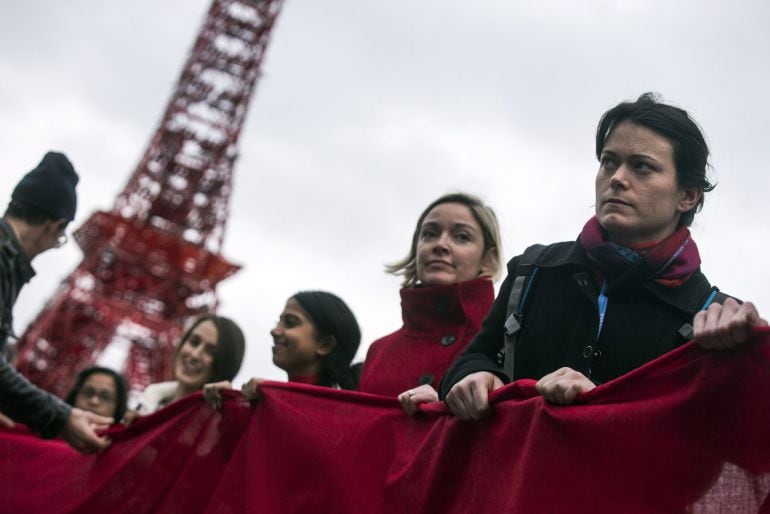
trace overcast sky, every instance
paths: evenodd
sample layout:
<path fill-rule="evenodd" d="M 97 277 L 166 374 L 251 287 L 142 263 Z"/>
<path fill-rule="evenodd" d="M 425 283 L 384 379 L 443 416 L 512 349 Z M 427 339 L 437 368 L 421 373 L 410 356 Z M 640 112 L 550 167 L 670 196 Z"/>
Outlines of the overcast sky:
<path fill-rule="evenodd" d="M 770 3 L 763 0 L 724 1 L 482 0 L 473 3 L 450 0 L 289 0 L 284 3 L 242 136 L 223 254 L 244 269 L 220 285 L 221 313 L 238 320 L 246 332 L 249 347 L 237 384 L 251 376 L 285 380 L 285 374 L 272 365 L 269 333 L 288 296 L 301 289 L 327 289 L 340 295 L 354 310 L 364 332 L 360 360 L 370 342 L 400 327 L 399 278 L 385 274 L 382 266 L 406 254 L 417 215 L 431 200 L 446 192 L 465 190 L 482 196 L 499 213 L 506 261 L 531 244 L 574 239 L 593 212 L 595 161 L 592 138 L 599 116 L 613 104 L 651 90 L 689 111 L 704 129 L 712 150 L 713 180 L 719 183 L 693 227 L 707 277 L 727 293 L 755 301 L 766 318 L 770 313 L 769 272 L 764 258 L 770 246 L 769 221 L 770 77 Z M 30 0 L 4 3 L 0 26 L 0 200 L 5 202 L 17 180 L 50 148 L 66 152 L 81 175 L 76 228 L 96 210 L 109 210 L 147 146 L 210 2 L 206 0 L 135 0 L 128 2 Z M 21 332 L 83 255 L 75 245 L 36 258 L 37 278 L 22 292 L 16 307 L 16 329 Z"/>

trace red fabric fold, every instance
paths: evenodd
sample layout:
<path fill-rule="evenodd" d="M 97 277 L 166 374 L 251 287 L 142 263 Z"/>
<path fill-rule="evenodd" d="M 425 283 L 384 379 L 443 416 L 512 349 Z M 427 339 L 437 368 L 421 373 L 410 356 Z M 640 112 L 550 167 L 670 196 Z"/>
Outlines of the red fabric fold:
<path fill-rule="evenodd" d="M 492 393 L 494 413 L 480 422 L 461 422 L 447 413 L 443 404 L 426 405 L 416 418 L 405 415 L 395 399 L 299 384 L 264 383 L 262 401 L 251 406 L 234 393 L 226 395 L 222 413 L 212 412 L 196 394 L 126 428 L 111 429 L 114 445 L 101 456 L 83 457 L 56 441 L 43 441 L 12 431 L 0 432 L 0 512 L 166 513 L 293 512 L 375 513 L 486 512 L 594 512 L 655 513 L 770 512 L 770 405 L 770 329 L 756 329 L 749 343 L 734 351 L 710 352 L 689 344 L 580 397 L 580 404 L 566 408 L 547 404 L 536 393 L 533 380 L 521 380 Z"/>

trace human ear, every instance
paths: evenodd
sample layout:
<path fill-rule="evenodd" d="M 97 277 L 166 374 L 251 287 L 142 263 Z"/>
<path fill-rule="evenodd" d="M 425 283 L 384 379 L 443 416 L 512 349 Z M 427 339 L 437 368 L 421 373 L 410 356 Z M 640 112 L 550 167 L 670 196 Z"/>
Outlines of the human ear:
<path fill-rule="evenodd" d="M 336 346 L 337 344 L 336 338 L 333 336 L 325 336 L 317 339 L 317 345 L 316 354 L 320 356 L 320 357 L 324 357 L 330 354 Z"/>
<path fill-rule="evenodd" d="M 494 274 L 493 271 L 495 266 L 496 248 L 492 246 L 485 250 L 480 263 L 479 268 L 479 276 L 491 276 Z"/>
<path fill-rule="evenodd" d="M 681 213 L 688 212 L 697 206 L 703 193 L 701 189 L 697 187 L 681 188 L 681 196 L 677 210 Z"/>

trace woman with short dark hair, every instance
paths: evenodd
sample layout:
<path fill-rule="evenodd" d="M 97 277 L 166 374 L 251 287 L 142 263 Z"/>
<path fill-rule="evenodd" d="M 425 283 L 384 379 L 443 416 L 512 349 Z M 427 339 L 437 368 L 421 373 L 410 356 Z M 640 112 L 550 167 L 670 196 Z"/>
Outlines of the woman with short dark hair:
<path fill-rule="evenodd" d="M 569 405 L 580 394 L 632 370 L 695 337 L 706 348 L 732 347 L 746 339 L 750 325 L 765 324 L 749 301 L 741 305 L 712 287 L 700 270 L 700 255 L 688 228 L 703 203 L 705 193 L 714 189 L 706 177 L 709 151 L 701 131 L 685 110 L 660 102 L 653 94 L 645 93 L 635 101 L 618 104 L 603 115 L 596 131 L 596 152 L 600 165 L 595 181 L 595 215 L 585 225 L 576 241 L 532 247 L 508 263 L 508 276 L 480 332 L 444 377 L 440 390 L 450 410 L 462 419 L 476 419 L 489 412 L 488 393 L 510 380 L 522 378 L 538 379 L 537 390 L 550 402 Z"/>

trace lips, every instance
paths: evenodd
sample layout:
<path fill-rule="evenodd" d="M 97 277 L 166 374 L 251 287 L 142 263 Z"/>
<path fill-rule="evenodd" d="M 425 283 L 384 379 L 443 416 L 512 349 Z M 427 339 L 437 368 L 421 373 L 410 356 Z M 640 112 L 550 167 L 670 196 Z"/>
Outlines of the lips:
<path fill-rule="evenodd" d="M 180 363 L 180 368 L 182 373 L 188 376 L 194 376 L 199 374 L 203 372 L 202 367 L 198 365 L 192 364 L 183 360 Z"/>
<path fill-rule="evenodd" d="M 604 204 L 617 205 L 631 206 L 631 204 L 618 198 L 609 198 L 605 200 L 604 199 Z"/>
<path fill-rule="evenodd" d="M 438 266 L 441 267 L 452 267 L 451 263 L 441 260 L 430 260 L 432 261 L 428 261 L 427 266 L 428 267 Z"/>
<path fill-rule="evenodd" d="M 288 348 L 288 343 L 284 341 L 280 341 L 274 338 L 273 342 L 272 351 L 274 352 L 279 350 L 282 349 Z"/>

